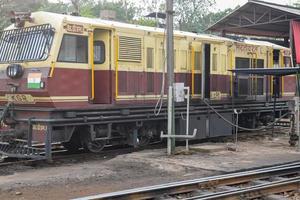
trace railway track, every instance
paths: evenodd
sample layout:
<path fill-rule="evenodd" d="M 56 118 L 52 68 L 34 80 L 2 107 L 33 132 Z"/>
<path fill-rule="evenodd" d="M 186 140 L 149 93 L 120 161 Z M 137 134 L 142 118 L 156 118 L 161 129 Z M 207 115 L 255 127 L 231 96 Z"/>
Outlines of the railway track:
<path fill-rule="evenodd" d="M 148 146 L 143 148 L 136 149 L 132 147 L 128 147 L 110 146 L 106 147 L 102 152 L 96 154 L 92 153 L 85 152 L 84 150 L 79 150 L 77 153 L 73 154 L 69 152 L 65 149 L 60 146 L 61 145 L 56 145 L 57 149 L 53 150 L 53 162 L 61 162 L 62 160 L 75 159 L 81 160 L 79 159 L 85 160 L 90 158 L 91 160 L 101 156 L 110 157 L 114 155 L 130 153 L 136 151 L 150 149 L 163 148 L 166 146 L 162 143 L 158 141 L 152 143 Z M 46 160 L 26 159 L 10 158 L 6 158 L 0 161 L 0 168 L 21 164 L 19 165 L 29 165 L 39 163 L 46 163 Z M 255 133 L 243 132 L 239 133 L 239 140 L 247 140 L 264 136 L 271 136 L 271 132 L 266 131 L 262 131 L 259 133 Z M 216 138 L 212 139 L 206 139 L 200 140 L 200 142 L 228 142 L 233 140 L 232 136 L 224 136 L 226 137 L 221 137 L 217 139 Z M 179 142 L 177 146 L 183 146 L 186 144 L 183 142 Z M 191 141 L 191 144 L 198 144 L 199 141 Z"/>
<path fill-rule="evenodd" d="M 167 199 L 171 200 L 176 199 L 186 199 L 190 200 L 199 199 L 203 200 L 220 199 L 255 199 L 269 197 L 283 197 L 282 194 L 286 192 L 298 191 L 300 184 L 300 162 L 296 162 L 287 164 L 252 170 L 251 171 L 239 172 L 211 177 L 178 182 L 159 185 L 116 192 L 78 198 L 74 200 L 95 200 L 132 199 L 136 200 L 155 199 Z"/>
<path fill-rule="evenodd" d="M 47 163 L 51 164 L 62 163 L 66 163 L 71 160 L 78 160 L 78 162 L 82 162 L 84 161 L 114 157 L 114 156 L 126 154 L 143 150 L 148 149 L 153 149 L 162 148 L 163 146 L 162 144 L 157 142 L 153 142 L 153 143 L 146 147 L 142 148 L 136 148 L 129 146 L 128 147 L 112 146 L 105 147 L 105 149 L 101 152 L 96 154 L 94 153 L 87 152 L 82 149 L 80 150 L 76 153 L 71 153 L 64 149 L 59 149 L 53 152 L 53 161 L 49 163 L 49 162 L 45 160 L 25 159 L 21 159 L 9 158 L 0 163 L 0 168 L 7 167 L 15 165 L 32 165 L 40 163 L 43 164 L 47 164 Z"/>

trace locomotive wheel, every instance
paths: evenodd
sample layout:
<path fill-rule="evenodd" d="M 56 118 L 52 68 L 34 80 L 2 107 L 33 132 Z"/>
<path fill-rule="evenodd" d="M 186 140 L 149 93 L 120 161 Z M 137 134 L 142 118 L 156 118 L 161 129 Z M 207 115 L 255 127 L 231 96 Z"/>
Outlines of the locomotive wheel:
<path fill-rule="evenodd" d="M 150 142 L 153 137 L 153 133 L 151 129 L 142 129 L 140 134 L 138 135 L 138 139 L 137 143 L 138 147 L 144 147 L 148 145 L 149 145 Z"/>
<path fill-rule="evenodd" d="M 102 151 L 106 144 L 106 140 L 102 140 L 92 141 L 91 138 L 91 134 L 88 128 L 87 128 L 81 133 L 87 133 L 81 135 L 82 139 L 82 145 L 85 150 L 94 153 L 98 153 Z"/>
<path fill-rule="evenodd" d="M 138 147 L 144 147 L 148 145 L 149 145 L 151 138 L 146 135 L 147 136 L 143 135 L 139 135 L 141 136 L 138 136 L 138 143 L 137 141 Z"/>
<path fill-rule="evenodd" d="M 98 153 L 102 151 L 105 146 L 106 142 L 105 140 L 94 141 L 88 140 L 90 141 L 85 140 L 87 141 L 84 141 L 84 148 L 88 151 L 94 153 Z"/>

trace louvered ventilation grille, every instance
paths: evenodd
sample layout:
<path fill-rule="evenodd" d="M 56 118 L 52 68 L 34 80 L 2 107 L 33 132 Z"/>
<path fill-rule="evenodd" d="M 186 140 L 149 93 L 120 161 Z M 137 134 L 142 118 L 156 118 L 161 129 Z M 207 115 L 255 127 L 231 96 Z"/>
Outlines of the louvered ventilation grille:
<path fill-rule="evenodd" d="M 141 38 L 130 37 L 124 36 L 120 36 L 119 39 L 119 60 L 128 61 L 133 61 L 140 62 L 142 58 L 142 43 Z"/>

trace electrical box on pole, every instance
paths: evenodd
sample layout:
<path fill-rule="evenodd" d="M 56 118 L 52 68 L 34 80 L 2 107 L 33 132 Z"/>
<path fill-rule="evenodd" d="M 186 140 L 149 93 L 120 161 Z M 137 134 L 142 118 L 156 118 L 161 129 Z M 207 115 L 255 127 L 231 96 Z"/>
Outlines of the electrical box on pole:
<path fill-rule="evenodd" d="M 163 132 L 161 132 L 161 138 L 175 139 L 173 140 L 180 139 L 185 139 L 186 141 L 186 151 L 190 150 L 189 149 L 189 140 L 195 138 L 197 133 L 197 129 L 194 129 L 193 134 L 191 135 L 189 134 L 190 114 L 189 115 L 190 103 L 190 87 L 186 87 L 185 88 L 184 83 L 174 83 L 173 87 L 174 89 L 174 101 L 178 103 L 182 103 L 186 101 L 186 113 L 185 117 L 186 125 L 186 132 L 185 134 L 171 135 L 168 134 L 166 135 L 165 136 Z M 183 113 L 181 113 L 182 115 L 183 118 Z"/>

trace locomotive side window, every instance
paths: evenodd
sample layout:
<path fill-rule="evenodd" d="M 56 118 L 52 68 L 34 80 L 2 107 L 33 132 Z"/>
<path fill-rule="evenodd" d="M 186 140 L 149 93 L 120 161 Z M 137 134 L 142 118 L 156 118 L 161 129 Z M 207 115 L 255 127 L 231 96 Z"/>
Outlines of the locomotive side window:
<path fill-rule="evenodd" d="M 105 61 L 105 45 L 103 41 L 94 41 L 94 63 L 97 64 L 103 64 Z"/>
<path fill-rule="evenodd" d="M 152 69 L 153 68 L 154 58 L 154 48 L 147 48 L 147 68 L 151 68 Z"/>
<path fill-rule="evenodd" d="M 159 52 L 159 69 L 164 69 L 165 68 L 166 60 L 165 50 L 164 49 L 160 49 Z"/>
<path fill-rule="evenodd" d="M 177 57 L 176 52 L 178 51 L 174 50 L 174 55 L 173 53 L 174 57 L 174 69 L 178 68 L 177 67 Z"/>
<path fill-rule="evenodd" d="M 187 68 L 187 51 L 185 50 L 181 50 L 180 52 L 181 56 L 180 54 L 181 57 L 180 61 L 181 69 L 182 69 L 186 70 Z"/>
<path fill-rule="evenodd" d="M 48 58 L 51 48 L 55 32 L 53 28 L 49 23 L 41 25 L 23 28 L 1 31 L 0 38 L 0 63 L 6 63 L 32 61 L 40 61 L 45 60 Z"/>
<path fill-rule="evenodd" d="M 195 51 L 195 53 L 194 60 L 195 58 L 194 62 L 195 64 L 194 63 L 195 67 L 195 70 L 201 70 L 202 66 L 202 53 L 199 51 Z"/>
<path fill-rule="evenodd" d="M 287 67 L 291 67 L 291 60 L 289 56 L 284 56 L 284 66 Z"/>
<path fill-rule="evenodd" d="M 264 93 L 264 76 L 257 76 L 256 91 L 256 95 L 263 95 Z M 264 60 L 262 59 L 257 59 L 257 66 L 255 67 L 260 68 L 264 68 Z"/>
<path fill-rule="evenodd" d="M 249 95 L 249 91 L 250 87 L 249 82 L 249 76 L 247 75 L 240 75 L 238 78 L 238 84 L 236 89 L 237 89 L 239 97 L 240 96 L 245 96 Z M 235 63 L 236 69 L 247 68 L 251 67 L 250 66 L 250 59 L 248 58 L 236 57 Z"/>
<path fill-rule="evenodd" d="M 217 63 L 218 59 L 217 61 L 218 54 L 214 53 L 212 55 L 212 71 L 217 71 L 217 69 L 218 61 Z"/>
<path fill-rule="evenodd" d="M 221 54 L 221 69 L 222 67 L 221 71 L 223 72 L 227 72 L 227 65 L 226 58 L 226 54 Z"/>
<path fill-rule="evenodd" d="M 59 53 L 58 60 L 60 62 L 67 62 L 84 63 L 88 63 L 88 39 L 86 36 L 82 36 L 70 35 L 65 34 L 63 38 Z"/>

